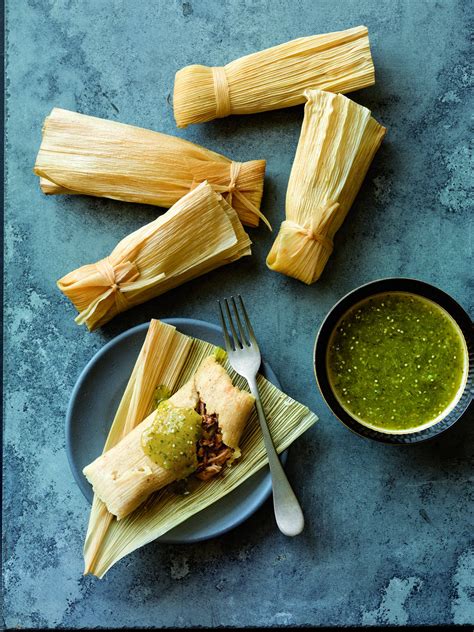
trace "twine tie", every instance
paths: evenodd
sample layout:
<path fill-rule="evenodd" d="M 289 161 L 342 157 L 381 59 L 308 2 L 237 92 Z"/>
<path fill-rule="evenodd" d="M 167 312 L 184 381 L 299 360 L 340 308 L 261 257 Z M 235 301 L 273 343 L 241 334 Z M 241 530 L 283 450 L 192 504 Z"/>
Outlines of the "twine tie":
<path fill-rule="evenodd" d="M 224 67 L 212 67 L 213 80 L 216 105 L 216 118 L 222 118 L 228 116 L 231 112 L 230 92 L 226 73 Z"/>

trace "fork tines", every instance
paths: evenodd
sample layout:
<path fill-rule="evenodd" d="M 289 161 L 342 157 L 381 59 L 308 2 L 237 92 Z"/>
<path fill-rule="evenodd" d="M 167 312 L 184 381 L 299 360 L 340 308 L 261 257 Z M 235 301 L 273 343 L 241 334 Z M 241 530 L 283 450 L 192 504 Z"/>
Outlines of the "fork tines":
<path fill-rule="evenodd" d="M 227 351 L 240 349 L 257 346 L 255 336 L 242 297 L 238 295 L 240 310 L 247 329 L 244 329 L 239 313 L 239 309 L 236 301 L 233 296 L 228 300 L 227 298 L 223 299 L 224 306 L 224 310 L 222 306 L 221 301 L 218 301 L 223 332 Z M 231 334 L 230 336 L 224 315 L 224 311 L 228 321 Z M 239 336 L 237 333 L 234 323 L 234 318 L 237 325 Z M 229 306 L 230 302 L 231 308 Z"/>

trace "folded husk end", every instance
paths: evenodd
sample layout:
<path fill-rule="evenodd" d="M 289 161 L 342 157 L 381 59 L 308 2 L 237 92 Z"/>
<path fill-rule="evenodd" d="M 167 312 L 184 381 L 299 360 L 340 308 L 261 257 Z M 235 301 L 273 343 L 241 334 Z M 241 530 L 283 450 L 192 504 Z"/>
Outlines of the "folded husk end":
<path fill-rule="evenodd" d="M 216 117 L 216 101 L 213 81 L 212 68 L 207 66 L 199 65 L 190 65 L 181 69 L 176 73 L 175 78 L 173 97 L 173 105 L 175 121 L 178 128 L 185 128 L 194 123 L 200 123 L 210 121 Z M 200 97 L 195 101 L 190 99 L 190 94 L 195 94 Z"/>
<path fill-rule="evenodd" d="M 269 253 L 266 262 L 269 269 L 297 279 L 308 285 L 318 280 L 332 252 L 326 246 L 315 240 L 302 228 L 301 229 L 284 221 Z"/>

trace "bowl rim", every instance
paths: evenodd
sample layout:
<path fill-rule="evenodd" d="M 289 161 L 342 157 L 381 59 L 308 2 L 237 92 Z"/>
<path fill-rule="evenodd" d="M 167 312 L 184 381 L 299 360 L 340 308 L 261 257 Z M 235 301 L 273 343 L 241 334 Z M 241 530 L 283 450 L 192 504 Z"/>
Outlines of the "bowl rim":
<path fill-rule="evenodd" d="M 387 277 L 368 282 L 355 288 L 344 295 L 335 303 L 326 315 L 318 329 L 313 350 L 313 367 L 316 381 L 320 392 L 326 404 L 335 417 L 353 432 L 363 437 L 390 444 L 411 444 L 430 439 L 444 432 L 462 417 L 474 398 L 474 354 L 473 325 L 470 317 L 464 309 L 453 297 L 434 285 L 418 279 L 407 277 Z M 337 399 L 329 383 L 326 364 L 327 347 L 332 333 L 338 321 L 352 306 L 370 297 L 385 292 L 397 292 L 410 293 L 429 300 L 444 309 L 457 324 L 463 335 L 467 349 L 467 375 L 462 392 L 456 404 L 439 420 L 407 432 L 388 432 L 362 423 L 345 410 Z"/>

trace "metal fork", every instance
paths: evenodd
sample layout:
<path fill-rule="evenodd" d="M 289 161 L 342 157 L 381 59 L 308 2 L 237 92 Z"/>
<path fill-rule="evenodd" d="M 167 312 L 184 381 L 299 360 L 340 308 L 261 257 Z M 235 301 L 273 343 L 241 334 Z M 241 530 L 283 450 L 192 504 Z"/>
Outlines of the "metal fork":
<path fill-rule="evenodd" d="M 231 298 L 234 316 L 240 336 L 237 335 L 228 300 L 224 299 L 224 307 L 231 333 L 230 337 L 227 327 L 223 309 L 220 301 L 218 301 L 227 354 L 231 365 L 237 373 L 246 379 L 249 385 L 251 392 L 255 398 L 258 415 L 269 463 L 272 480 L 274 511 L 277 524 L 281 532 L 288 536 L 295 536 L 301 533 L 304 527 L 304 517 L 300 506 L 287 478 L 274 446 L 261 402 L 256 379 L 257 373 L 261 364 L 261 354 L 248 316 L 242 299 L 239 294 L 240 307 L 247 330 L 244 330 L 235 298 Z"/>

